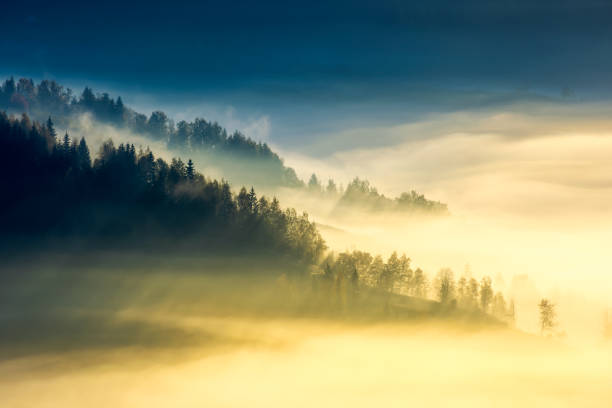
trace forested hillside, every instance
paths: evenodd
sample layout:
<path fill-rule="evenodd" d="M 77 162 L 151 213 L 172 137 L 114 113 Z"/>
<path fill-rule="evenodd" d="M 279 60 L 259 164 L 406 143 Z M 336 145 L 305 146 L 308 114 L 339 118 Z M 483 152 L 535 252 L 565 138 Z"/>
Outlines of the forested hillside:
<path fill-rule="evenodd" d="M 241 189 L 237 195 L 233 194 L 227 182 L 208 179 L 196 171 L 191 160 L 186 163 L 174 158 L 170 164 L 156 157 L 149 151 L 137 151 L 133 145 L 114 145 L 112 141 L 105 143 L 93 160 L 85 139 L 75 140 L 68 135 L 58 136 L 51 120 L 43 125 L 31 121 L 25 113 L 19 120 L 0 112 L 0 184 L 3 190 L 3 199 L 0 205 L 0 233 L 5 244 L 18 244 L 20 238 L 31 244 L 37 242 L 79 241 L 80 246 L 87 242 L 96 247 L 152 247 L 161 249 L 186 248 L 202 253 L 212 250 L 248 251 L 255 250 L 285 255 L 306 263 L 316 263 L 325 248 L 324 242 L 306 214 L 300 215 L 292 209 L 282 210 L 277 200 L 257 196 L 254 190 Z"/>
<path fill-rule="evenodd" d="M 336 254 L 326 251 L 326 244 L 306 214 L 298 215 L 294 209 L 283 210 L 276 198 L 258 197 L 253 188 L 248 191 L 243 187 L 235 195 L 226 181 L 211 180 L 196 171 L 191 159 L 186 163 L 177 157 L 168 163 L 147 150 L 138 150 L 131 144 L 114 145 L 111 139 L 103 144 L 93 159 L 85 138 L 73 139 L 68 134 L 58 135 L 51 119 L 44 124 L 33 122 L 24 113 L 20 119 L 0 112 L 0 182 L 4 198 L 0 204 L 0 249 L 12 251 L 46 248 L 83 251 L 108 249 L 126 252 L 131 249 L 173 253 L 190 253 L 201 257 L 224 255 L 235 258 L 243 255 L 285 259 L 294 264 L 309 267 L 313 287 L 299 296 L 314 296 L 307 299 L 325 310 L 345 313 L 398 313 L 405 309 L 412 313 L 415 307 L 425 313 L 440 311 L 446 313 L 476 313 L 476 317 L 491 314 L 505 321 L 509 316 L 502 294 L 494 294 L 489 277 L 479 282 L 467 276 L 455 281 L 452 271 L 444 268 L 431 280 L 421 268 L 412 269 L 410 258 L 393 253 L 385 263 L 381 257 L 358 251 Z M 439 302 L 422 302 L 429 298 Z"/>
<path fill-rule="evenodd" d="M 98 121 L 145 135 L 152 140 L 161 141 L 170 149 L 182 154 L 199 155 L 212 164 L 221 168 L 225 174 L 238 175 L 250 174 L 249 182 L 271 185 L 291 187 L 301 187 L 303 183 L 291 168 L 285 167 L 280 157 L 265 143 L 257 142 L 236 131 L 230 133 L 216 122 L 211 122 L 201 118 L 195 118 L 192 122 L 180 121 L 176 123 L 165 113 L 159 110 L 151 113 L 148 117 L 124 105 L 121 97 L 111 98 L 108 93 L 95 94 L 91 88 L 86 87 L 80 95 L 73 94 L 72 90 L 61 85 L 54 81 L 44 80 L 37 84 L 30 79 L 21 78 L 17 82 L 11 78 L 4 82 L 0 90 L 0 108 L 18 113 L 27 113 L 41 122 L 50 115 L 60 127 L 66 127 L 71 116 L 76 114 L 89 113 Z"/>
<path fill-rule="evenodd" d="M 429 200 L 417 192 L 405 193 L 394 199 L 383 196 L 365 180 L 356 179 L 344 189 L 331 179 L 324 189 L 315 174 L 307 184 L 298 177 L 293 169 L 284 165 L 283 160 L 265 143 L 257 142 L 237 131 L 229 132 L 217 123 L 198 118 L 191 121 L 175 121 L 162 111 L 154 111 L 149 116 L 135 111 L 124 104 L 121 97 L 113 98 L 107 93 L 96 94 L 87 86 L 79 96 L 55 81 L 43 80 L 37 84 L 31 79 L 22 78 L 16 81 L 10 77 L 0 87 L 0 109 L 19 114 L 26 113 L 41 122 L 51 117 L 58 127 L 64 129 L 75 115 L 89 113 L 98 121 L 144 135 L 153 141 L 164 143 L 175 155 L 194 157 L 210 166 L 220 169 L 224 178 L 236 183 L 269 188 L 286 187 L 303 189 L 339 201 L 339 211 L 349 207 L 369 211 L 425 212 L 431 214 L 444 214 L 448 212 L 445 204 Z"/>

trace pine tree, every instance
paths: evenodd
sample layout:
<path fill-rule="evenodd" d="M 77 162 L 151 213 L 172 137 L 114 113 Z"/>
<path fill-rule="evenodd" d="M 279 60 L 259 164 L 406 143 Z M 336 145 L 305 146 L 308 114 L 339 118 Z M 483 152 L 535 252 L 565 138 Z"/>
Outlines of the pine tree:
<path fill-rule="evenodd" d="M 68 155 L 70 152 L 70 138 L 67 132 L 67 130 L 63 138 L 62 149 L 65 155 Z"/>
<path fill-rule="evenodd" d="M 119 96 L 114 106 L 114 111 L 115 119 L 116 123 L 121 124 L 122 124 L 123 120 L 124 110 L 124 105 L 122 101 L 122 98 Z"/>
<path fill-rule="evenodd" d="M 248 199 L 250 211 L 253 215 L 258 213 L 258 206 L 257 197 L 255 191 L 253 187 L 251 187 L 251 189 L 248 195 Z"/>
<path fill-rule="evenodd" d="M 47 129 L 49 132 L 49 134 L 54 140 L 57 136 L 57 134 L 54 127 L 54 124 L 50 116 L 49 117 L 46 124 Z"/>
<path fill-rule="evenodd" d="M 78 157 L 79 167 L 82 170 L 87 170 L 91 168 L 91 160 L 90 153 L 88 147 L 84 138 L 81 138 L 77 148 L 77 153 Z"/>
<path fill-rule="evenodd" d="M 189 158 L 186 171 L 188 180 L 191 181 L 193 181 L 195 177 L 195 173 L 194 164 L 192 160 L 190 159 Z"/>
<path fill-rule="evenodd" d="M 493 298 L 493 292 L 491 278 L 487 276 L 482 278 L 480 288 L 480 304 L 482 311 L 486 313 L 489 311 L 489 307 Z"/>

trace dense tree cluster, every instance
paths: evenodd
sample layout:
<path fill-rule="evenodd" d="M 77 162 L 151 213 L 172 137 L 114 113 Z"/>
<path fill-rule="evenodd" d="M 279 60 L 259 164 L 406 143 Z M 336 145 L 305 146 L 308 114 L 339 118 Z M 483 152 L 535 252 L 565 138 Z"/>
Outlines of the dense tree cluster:
<path fill-rule="evenodd" d="M 490 278 L 485 277 L 479 282 L 467 275 L 455 281 L 451 269 L 443 269 L 431 280 L 421 268 L 412 268 L 410 258 L 394 253 L 386 260 L 362 251 L 325 254 L 326 246 L 315 226 L 306 214 L 298 215 L 294 209 L 282 210 L 277 198 L 258 197 L 254 189 L 241 188 L 235 195 L 227 182 L 208 179 L 196 171 L 192 160 L 173 159 L 170 163 L 155 157 L 150 150 L 138 150 L 131 144 L 116 145 L 110 140 L 103 143 L 93 161 L 85 139 L 74 140 L 69 134 L 58 135 L 50 117 L 44 124 L 33 122 L 24 114 L 19 118 L 0 113 L 0 184 L 4 195 L 0 207 L 0 240 L 4 245 L 77 244 L 81 246 L 196 251 L 200 253 L 224 251 L 279 256 L 314 267 L 313 280 L 321 296 L 316 304 L 330 310 L 349 310 L 357 314 L 372 307 L 386 313 L 396 306 L 391 303 L 409 299 L 435 299 L 443 311 L 461 310 L 478 311 L 511 322 L 513 318 L 513 305 L 507 306 L 501 293 L 494 293 Z"/>
<path fill-rule="evenodd" d="M 333 179 L 329 179 L 327 184 L 324 188 L 317 175 L 312 174 L 307 185 L 308 190 L 315 193 L 338 198 L 338 212 L 350 208 L 358 208 L 375 212 L 391 211 L 408 212 L 415 212 L 433 214 L 439 215 L 448 213 L 447 205 L 439 202 L 426 199 L 424 195 L 418 193 L 413 190 L 409 193 L 404 192 L 399 197 L 391 198 L 379 193 L 377 189 L 370 185 L 369 181 L 355 178 L 344 188 L 341 186 L 339 187 Z"/>
<path fill-rule="evenodd" d="M 21 113 L 25 112 L 40 120 L 51 115 L 64 125 L 71 114 L 90 113 L 97 120 L 119 127 L 125 127 L 135 132 L 147 135 L 152 139 L 166 143 L 169 148 L 181 153 L 200 153 L 208 159 L 226 159 L 215 161 L 214 165 L 221 166 L 227 163 L 227 157 L 218 156 L 231 156 L 249 161 L 248 165 L 261 174 L 261 179 L 273 178 L 278 185 L 293 187 L 298 187 L 304 185 L 291 168 L 285 167 L 280 157 L 265 143 L 257 142 L 236 131 L 230 134 L 217 123 L 198 118 L 191 122 L 183 121 L 176 123 L 163 111 L 154 111 L 149 116 L 139 113 L 124 105 L 121 97 L 114 99 L 107 93 L 96 94 L 87 86 L 79 97 L 75 96 L 72 91 L 54 81 L 44 80 L 37 84 L 30 79 L 21 78 L 17 82 L 11 77 L 0 86 L 0 109 Z"/>
<path fill-rule="evenodd" d="M 22 78 L 17 81 L 10 77 L 0 87 L 0 108 L 18 113 L 24 112 L 41 121 L 51 115 L 63 128 L 67 127 L 70 116 L 74 114 L 89 113 L 97 120 L 121 128 L 126 128 L 164 143 L 179 155 L 189 155 L 220 169 L 225 177 L 240 184 L 252 184 L 264 187 L 286 187 L 305 188 L 312 193 L 325 194 L 328 198 L 339 199 L 339 212 L 351 206 L 372 211 L 388 211 L 425 212 L 435 214 L 443 214 L 447 212 L 446 204 L 428 200 L 424 196 L 413 191 L 392 199 L 380 194 L 367 181 L 356 178 L 344 190 L 331 179 L 324 188 L 314 173 L 307 184 L 300 180 L 292 168 L 285 166 L 281 158 L 265 143 L 257 142 L 238 132 L 230 133 L 217 123 L 198 118 L 191 122 L 183 121 L 176 123 L 163 111 L 154 111 L 149 116 L 139 113 L 124 105 L 121 97 L 113 98 L 107 93 L 95 94 L 91 88 L 86 87 L 78 97 L 71 90 L 51 80 L 43 80 L 37 84 L 30 79 Z"/>
<path fill-rule="evenodd" d="M 442 268 L 435 276 L 432 283 L 431 291 L 434 298 L 443 304 L 468 310 L 479 310 L 485 313 L 491 314 L 501 320 L 512 322 L 514 321 L 514 305 L 512 300 L 508 306 L 501 292 L 495 292 L 493 288 L 492 281 L 489 276 L 484 276 L 479 282 L 467 272 L 456 281 L 452 270 L 448 268 Z"/>
<path fill-rule="evenodd" d="M 196 171 L 191 160 L 186 163 L 174 158 L 171 163 L 155 157 L 151 151 L 136 150 L 133 145 L 114 145 L 112 141 L 105 142 L 93 162 L 85 139 L 75 140 L 66 134 L 59 138 L 50 118 L 45 125 L 30 120 L 25 114 L 19 119 L 0 113 L 0 182 L 4 196 L 1 205 L 2 240 L 14 240 L 21 236 L 30 241 L 34 238 L 78 237 L 112 244 L 173 246 L 182 245 L 201 251 L 231 245 L 233 250 L 263 249 L 289 255 L 307 263 L 315 263 L 326 248 L 324 242 L 306 214 L 299 215 L 292 209 L 282 210 L 277 200 L 257 196 L 254 190 L 243 189 L 235 196 L 227 182 L 207 179 Z"/>
<path fill-rule="evenodd" d="M 491 315 L 502 321 L 514 323 L 514 306 L 512 301 L 508 306 L 501 292 L 493 292 L 491 279 L 487 276 L 478 281 L 467 273 L 455 282 L 452 269 L 442 268 L 431 280 L 421 268 L 412 268 L 410 259 L 404 255 L 399 256 L 396 252 L 392 253 L 386 261 L 380 255 L 374 256 L 366 252 L 356 250 L 337 254 L 328 254 L 321 264 L 321 272 L 315 277 L 319 286 L 324 288 L 341 304 L 349 304 L 369 290 L 389 295 L 401 295 L 415 298 L 436 300 L 446 310 L 459 309 L 468 312 L 479 312 Z"/>

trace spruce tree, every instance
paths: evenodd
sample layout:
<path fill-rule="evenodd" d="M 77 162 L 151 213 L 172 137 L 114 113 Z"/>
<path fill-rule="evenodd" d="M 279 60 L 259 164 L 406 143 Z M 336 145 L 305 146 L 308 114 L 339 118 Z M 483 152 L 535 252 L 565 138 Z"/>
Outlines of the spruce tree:
<path fill-rule="evenodd" d="M 91 169 L 91 160 L 90 153 L 88 147 L 84 138 L 81 138 L 77 150 L 79 166 L 81 170 Z"/>
<path fill-rule="evenodd" d="M 193 181 L 195 176 L 195 171 L 193 162 L 190 158 L 188 161 L 187 168 L 187 176 L 188 180 Z"/>
<path fill-rule="evenodd" d="M 54 124 L 50 116 L 49 117 L 47 121 L 46 126 L 49 132 L 49 134 L 54 140 L 57 136 L 57 134 L 54 127 Z"/>

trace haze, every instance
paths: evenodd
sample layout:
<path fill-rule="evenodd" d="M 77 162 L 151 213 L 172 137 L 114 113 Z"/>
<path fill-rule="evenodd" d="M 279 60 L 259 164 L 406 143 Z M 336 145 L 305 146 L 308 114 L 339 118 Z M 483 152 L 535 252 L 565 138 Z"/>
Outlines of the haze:
<path fill-rule="evenodd" d="M 489 2 L 485 0 L 412 2 L 354 0 L 323 2 L 102 2 L 18 3 L 4 5 L 0 17 L 0 399 L 2 407 L 403 407 L 408 405 L 434 407 L 607 407 L 612 406 L 612 264 L 609 247 L 612 240 L 612 79 L 606 67 L 612 65 L 612 5 L 594 0 Z"/>

